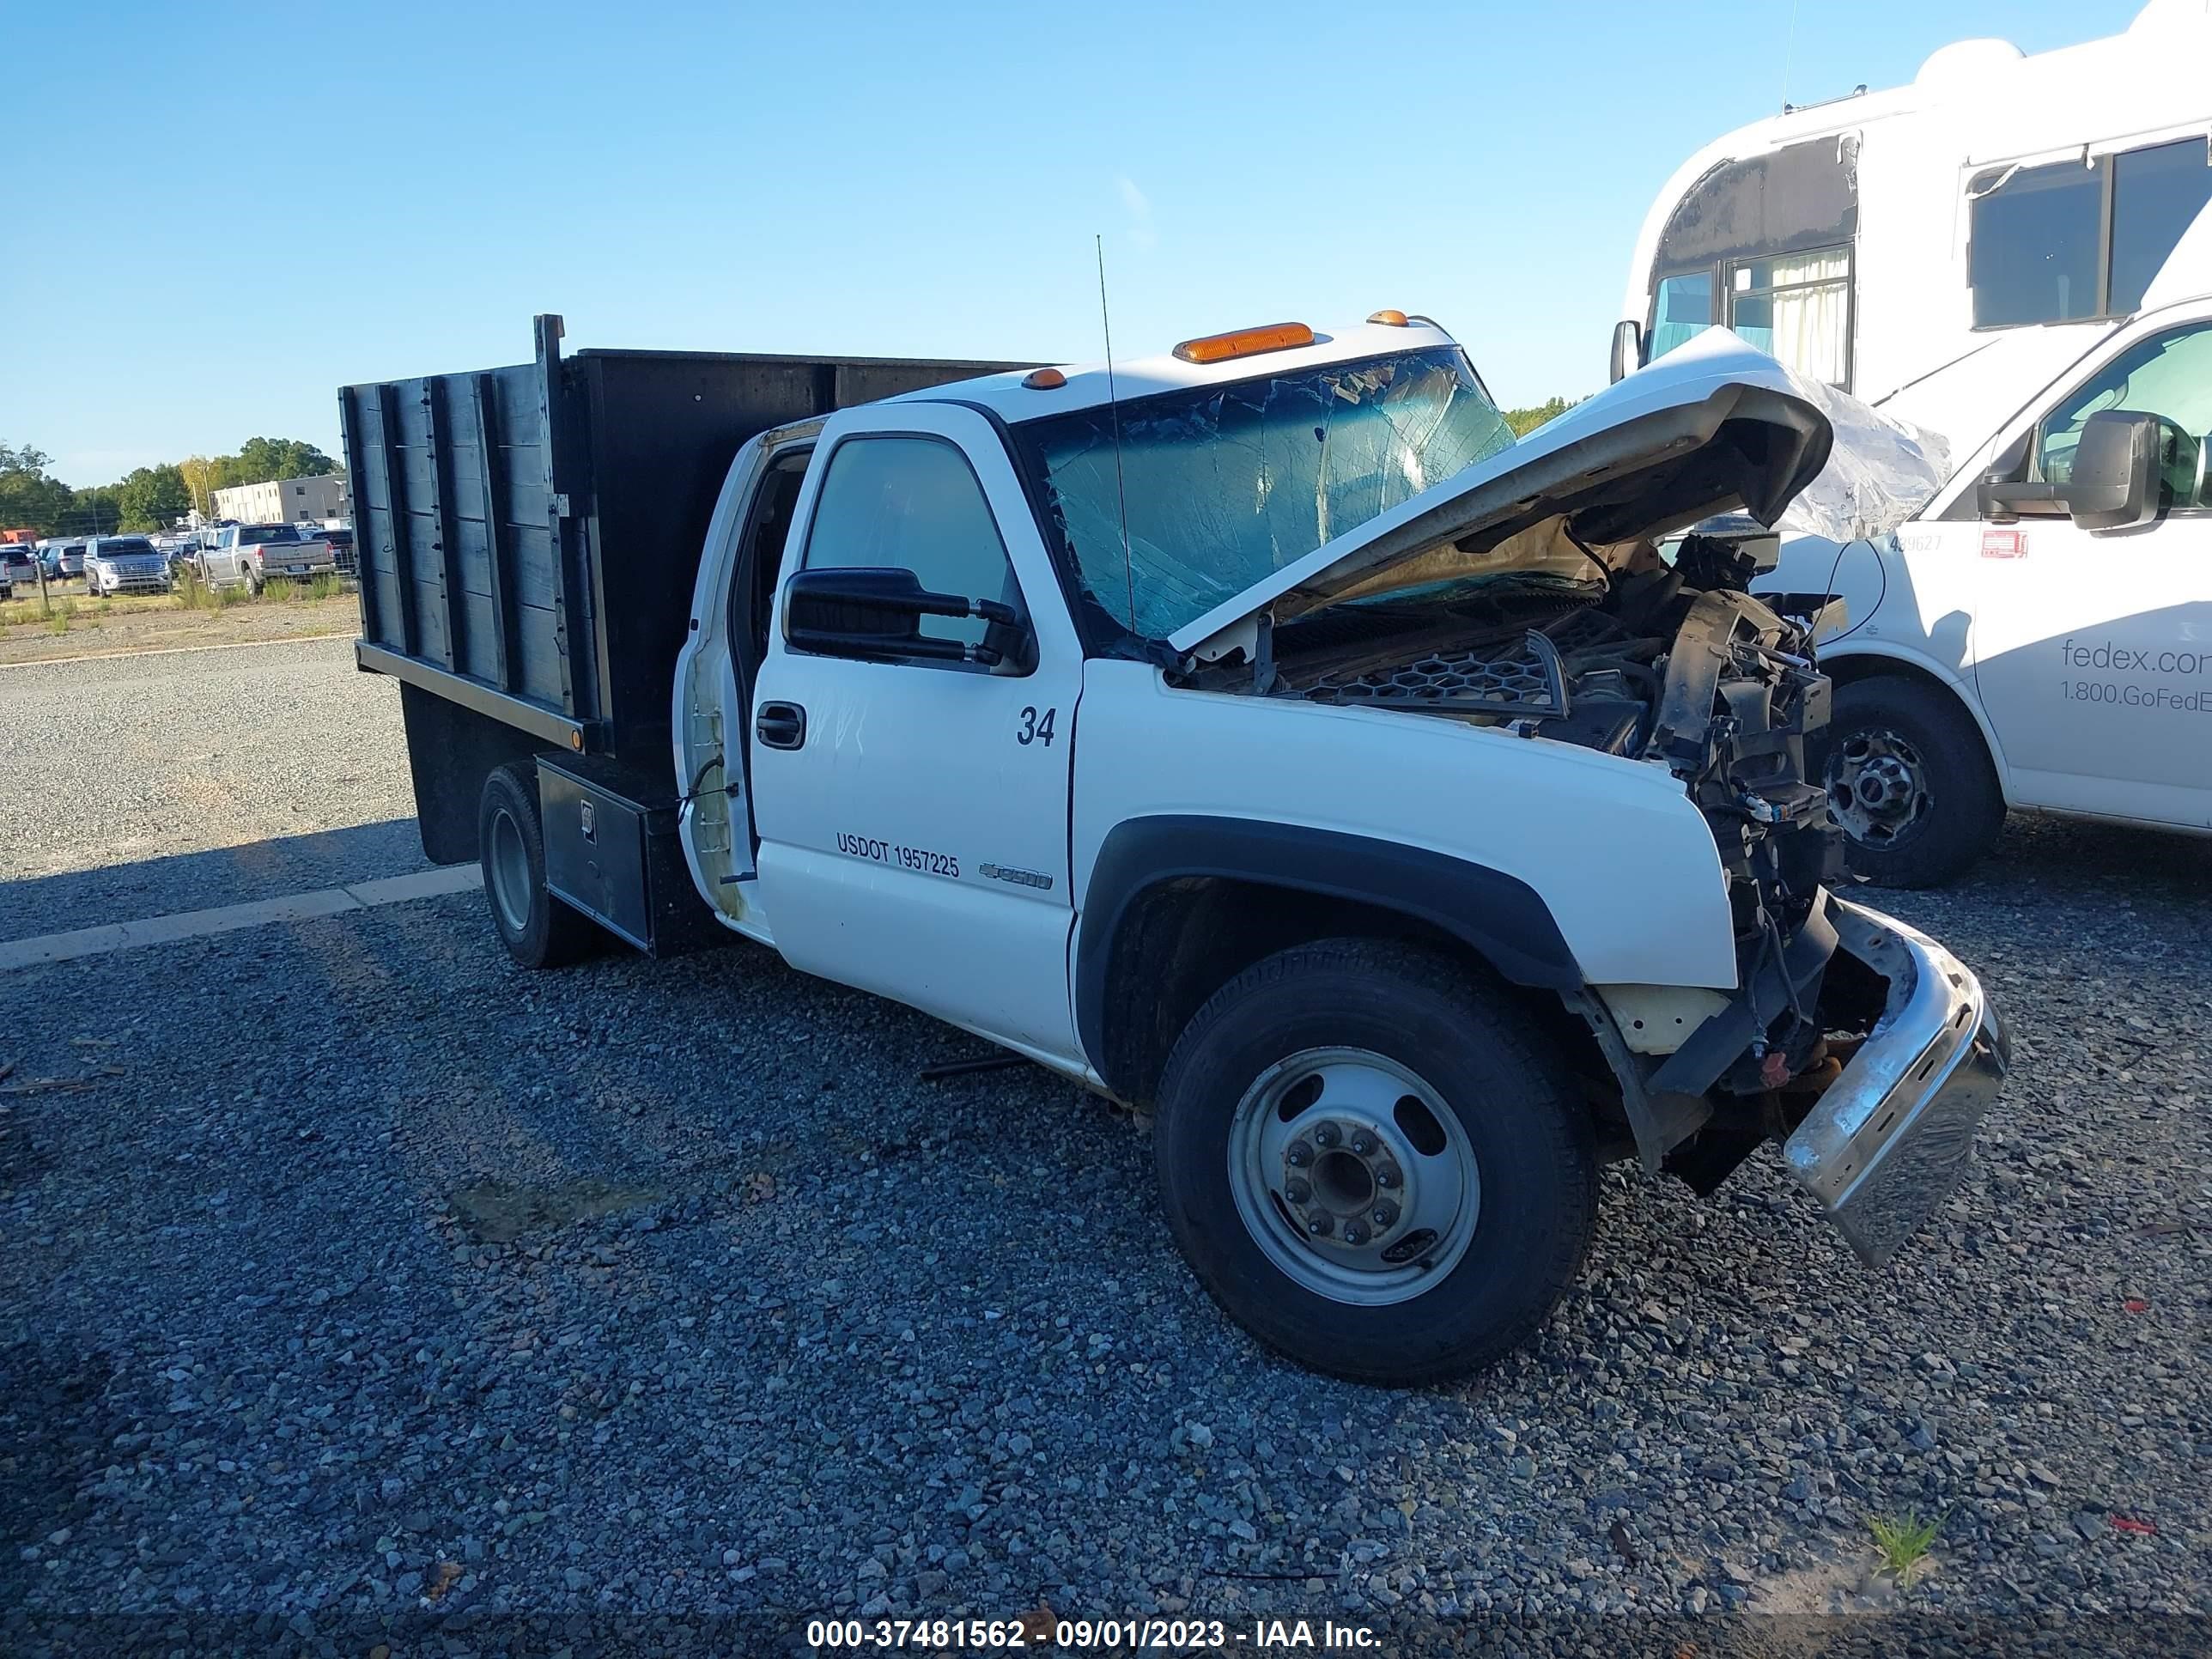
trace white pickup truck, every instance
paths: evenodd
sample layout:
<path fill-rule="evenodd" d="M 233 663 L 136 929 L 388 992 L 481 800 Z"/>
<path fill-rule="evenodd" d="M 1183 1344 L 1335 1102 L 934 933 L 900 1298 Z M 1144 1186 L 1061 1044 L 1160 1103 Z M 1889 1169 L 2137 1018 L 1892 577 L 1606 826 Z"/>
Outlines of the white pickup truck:
<path fill-rule="evenodd" d="M 1894 533 L 1842 546 L 1814 539 L 1791 542 L 1755 589 L 1839 594 L 1848 616 L 1820 645 L 1820 663 L 1838 686 L 1823 773 L 1857 871 L 1886 885 L 1923 886 L 1960 875 L 1992 845 L 2008 806 L 2212 835 L 2212 295 L 2201 287 L 2212 262 L 2212 213 L 2185 246 L 2131 319 L 1993 341 L 1948 376 L 1902 393 L 1889 407 L 1958 430 L 1949 411 L 1960 406 L 2010 411 L 1994 429 L 1972 434 L 1948 481 Z M 2034 374 L 2024 402 L 2018 368 Z"/>
<path fill-rule="evenodd" d="M 492 922 L 518 962 L 550 966 L 611 933 L 658 953 L 739 934 L 809 972 L 902 1000 L 1154 1114 L 1161 1206 L 1176 1243 L 1229 1315 L 1304 1364 L 1358 1379 L 1411 1382 L 1479 1367 L 1529 1336 L 1576 1276 L 1593 1232 L 1600 1162 L 1636 1158 L 1708 1192 L 1769 1140 L 1863 1257 L 1885 1261 L 1956 1183 L 2008 1061 L 2004 1030 L 1974 975 L 1936 943 L 1831 891 L 1841 846 L 1805 758 L 1828 713 L 1811 629 L 1746 593 L 1752 563 L 1729 544 L 1693 536 L 1662 563 L 1654 539 L 1737 505 L 1770 521 L 1826 458 L 1829 428 L 1785 371 L 1725 337 L 1689 345 L 1516 445 L 1462 350 L 1435 325 L 1389 313 L 1326 335 L 1292 324 L 1196 339 L 1138 362 L 957 377 L 951 365 L 611 352 L 558 356 L 558 319 L 540 319 L 537 364 L 342 392 L 362 556 L 365 668 L 400 677 L 424 843 L 434 859 L 482 858 Z M 697 573 L 672 605 L 650 573 L 690 537 Z"/>
<path fill-rule="evenodd" d="M 270 581 L 307 580 L 336 572 L 336 552 L 331 543 L 289 524 L 272 525 L 226 525 L 218 529 L 199 560 L 204 579 L 217 587 L 244 584 L 258 595 Z"/>

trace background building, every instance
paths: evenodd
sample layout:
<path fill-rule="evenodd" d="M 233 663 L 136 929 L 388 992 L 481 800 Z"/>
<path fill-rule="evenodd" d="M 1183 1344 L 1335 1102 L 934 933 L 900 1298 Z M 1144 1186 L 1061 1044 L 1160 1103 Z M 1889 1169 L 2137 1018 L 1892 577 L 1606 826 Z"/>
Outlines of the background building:
<path fill-rule="evenodd" d="M 266 524 L 350 518 L 351 507 L 348 479 L 337 474 L 322 477 L 288 479 L 221 489 L 213 491 L 216 517 L 248 524 Z"/>

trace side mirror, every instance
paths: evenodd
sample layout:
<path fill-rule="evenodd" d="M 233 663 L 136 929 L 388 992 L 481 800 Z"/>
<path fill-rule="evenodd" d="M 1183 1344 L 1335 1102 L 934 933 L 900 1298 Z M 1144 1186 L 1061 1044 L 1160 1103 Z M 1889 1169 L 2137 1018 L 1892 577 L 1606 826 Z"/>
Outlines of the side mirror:
<path fill-rule="evenodd" d="M 2157 417 L 2133 411 L 2109 410 L 2090 415 L 2081 430 L 2065 483 L 2025 481 L 2033 432 L 2023 434 L 1995 460 L 1977 489 L 1980 516 L 1996 522 L 2011 522 L 2021 516 L 2071 516 L 2076 525 L 2093 532 L 2136 528 L 2155 521 L 2161 504 L 2160 452 L 2164 438 Z"/>
<path fill-rule="evenodd" d="M 795 650 L 856 659 L 933 659 L 997 665 L 1006 654 L 999 646 L 925 637 L 919 631 L 920 618 L 928 616 L 981 619 L 1003 628 L 1018 627 L 1021 619 L 1013 607 L 997 600 L 975 599 L 925 591 L 913 570 L 890 568 L 830 568 L 800 571 L 789 579 L 785 588 L 784 629 L 786 641 Z"/>
<path fill-rule="evenodd" d="M 2057 493 L 2076 525 L 2089 532 L 2135 529 L 2155 520 L 2160 506 L 2160 459 L 2163 435 L 2155 416 L 2131 411 L 2112 410 L 2093 414 L 2082 426 L 2069 477 Z"/>
<path fill-rule="evenodd" d="M 1641 325 L 1633 319 L 1624 319 L 1615 324 L 1611 342 L 1610 380 L 1615 384 L 1643 365 L 1644 338 Z"/>

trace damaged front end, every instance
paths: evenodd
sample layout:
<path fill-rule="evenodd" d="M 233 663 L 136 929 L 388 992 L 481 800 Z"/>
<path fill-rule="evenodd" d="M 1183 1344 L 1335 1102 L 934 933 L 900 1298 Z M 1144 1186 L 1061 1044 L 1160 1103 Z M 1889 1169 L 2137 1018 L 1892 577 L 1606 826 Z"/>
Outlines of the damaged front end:
<path fill-rule="evenodd" d="M 1842 872 L 1841 842 L 1808 757 L 1829 717 L 1831 688 L 1814 657 L 1827 600 L 1750 594 L 1758 563 L 1741 538 L 1682 532 L 1729 513 L 1771 526 L 1824 469 L 1833 434 L 1819 396 L 1773 362 L 1716 329 L 1510 446 L 1472 441 L 1480 386 L 1426 356 L 1311 385 L 1294 375 L 1172 411 L 1187 439 L 1176 477 L 1212 483 L 1159 495 L 1181 516 L 1120 523 L 1118 542 L 1098 529 L 1121 499 L 1083 469 L 1109 449 L 1088 440 L 1046 465 L 1071 540 L 1130 588 L 1129 615 L 1143 624 L 1151 603 L 1172 631 L 1145 630 L 1172 684 L 1407 713 L 1569 744 L 1671 772 L 1710 827 L 1725 878 L 1736 966 L 1734 992 L 1668 985 L 1584 987 L 1570 996 L 1618 1085 L 1619 1143 L 1709 1194 L 1763 1140 L 1785 1143 L 1789 1164 L 1869 1260 L 1882 1260 L 1949 1188 L 2006 1060 L 2002 1031 L 1973 976 L 1929 940 L 1831 893 Z M 1372 501 L 1369 516 L 1333 538 L 1302 514 L 1339 496 Z M 1456 432 L 1449 478 L 1415 489 L 1431 456 L 1421 433 Z M 1230 556 L 1239 549 L 1246 585 L 1218 601 Z"/>
<path fill-rule="evenodd" d="M 1620 1135 L 1644 1160 L 1709 1194 L 1763 1141 L 1784 1143 L 1786 1163 L 1867 1261 L 1883 1261 L 1954 1186 L 2008 1060 L 2003 1028 L 1972 975 L 1933 941 L 1830 891 L 1842 874 L 1841 839 L 1807 755 L 1828 719 L 1831 686 L 1814 659 L 1813 637 L 1826 620 L 1814 606 L 1748 594 L 1755 562 L 1732 540 L 1691 535 L 1663 562 L 1649 544 L 1588 551 L 1607 578 L 1576 584 L 1540 575 L 1377 595 L 1256 632 L 1255 651 L 1182 672 L 1183 684 L 1449 718 L 1668 767 L 1710 825 L 1726 877 L 1739 967 L 1736 993 L 1678 993 L 1674 1006 L 1694 1011 L 1680 1042 L 1658 1053 L 1625 1040 L 1621 1005 L 1591 989 L 1569 999 L 1596 1036 L 1620 1088 Z"/>

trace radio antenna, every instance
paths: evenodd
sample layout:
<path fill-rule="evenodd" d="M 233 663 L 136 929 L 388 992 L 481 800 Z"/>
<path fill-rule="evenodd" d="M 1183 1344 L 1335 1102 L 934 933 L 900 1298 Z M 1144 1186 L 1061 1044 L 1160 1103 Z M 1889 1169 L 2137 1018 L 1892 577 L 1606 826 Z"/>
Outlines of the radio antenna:
<path fill-rule="evenodd" d="M 1093 235 L 1097 264 L 1109 395 L 1109 404 L 1114 444 L 1121 540 L 1124 555 L 1125 578 L 1129 629 L 1133 635 L 1137 630 L 1131 548 L 1127 511 L 1126 491 L 1109 307 L 1106 276 L 1103 252 L 1103 235 Z"/>

